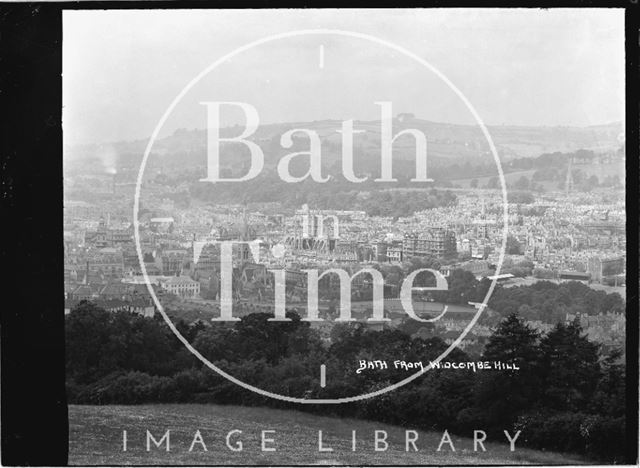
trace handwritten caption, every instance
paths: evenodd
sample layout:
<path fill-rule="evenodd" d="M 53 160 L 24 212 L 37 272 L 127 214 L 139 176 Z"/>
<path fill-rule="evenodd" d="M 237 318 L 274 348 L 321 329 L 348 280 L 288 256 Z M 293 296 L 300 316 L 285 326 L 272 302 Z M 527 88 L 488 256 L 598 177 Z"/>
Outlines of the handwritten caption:
<path fill-rule="evenodd" d="M 474 372 L 488 370 L 520 370 L 519 366 L 514 363 L 505 363 L 501 361 L 475 361 L 453 362 L 446 361 L 444 362 L 434 362 L 430 361 L 427 366 L 421 361 L 413 361 L 395 360 L 393 363 L 393 368 L 403 370 L 419 370 L 423 371 L 430 368 L 435 369 L 444 369 L 471 370 Z M 391 368 L 386 360 L 359 360 L 359 367 L 356 371 L 357 375 L 366 370 L 383 370 Z"/>

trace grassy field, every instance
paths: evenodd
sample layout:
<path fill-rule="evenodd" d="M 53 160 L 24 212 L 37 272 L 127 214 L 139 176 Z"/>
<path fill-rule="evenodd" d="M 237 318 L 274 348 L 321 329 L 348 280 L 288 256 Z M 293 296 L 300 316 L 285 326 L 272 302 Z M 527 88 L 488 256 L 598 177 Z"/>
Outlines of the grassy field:
<path fill-rule="evenodd" d="M 516 441 L 516 451 L 510 452 L 509 444 L 485 443 L 486 452 L 473 452 L 473 439 L 452 436 L 455 452 L 445 443 L 441 451 L 436 451 L 442 437 L 442 432 L 420 432 L 416 444 L 418 451 L 405 451 L 405 428 L 359 420 L 324 417 L 296 411 L 228 406 L 175 404 L 170 405 L 114 406 L 69 406 L 69 463 L 73 465 L 237 465 L 251 464 L 272 465 L 302 464 L 337 465 L 341 464 L 368 465 L 415 464 L 419 465 L 500 464 L 584 464 L 580 458 L 520 448 Z M 170 453 L 163 446 L 146 451 L 146 431 L 149 430 L 158 441 L 170 428 Z M 374 430 L 385 430 L 388 434 L 389 449 L 383 452 L 374 450 Z M 274 439 L 275 452 L 261 452 L 261 430 L 275 430 L 266 437 Z M 235 429 L 241 430 L 243 434 L 232 434 L 231 445 L 242 439 L 243 451 L 230 451 L 225 442 L 226 434 Z M 201 433 L 208 452 L 198 443 L 190 453 L 189 448 L 198 429 Z M 333 448 L 333 452 L 318 452 L 318 430 L 323 431 L 323 445 Z M 352 429 L 357 431 L 356 452 L 352 451 L 351 440 Z M 127 430 L 128 450 L 122 451 L 123 430 Z"/>
<path fill-rule="evenodd" d="M 625 167 L 624 163 L 618 162 L 613 163 L 578 165 L 573 166 L 574 171 L 579 170 L 584 173 L 587 179 L 593 175 L 599 178 L 600 182 L 604 181 L 604 177 L 616 175 L 623 181 L 625 177 Z M 531 180 L 535 170 L 530 170 L 509 172 L 509 168 L 503 168 L 505 171 L 505 179 L 508 185 L 516 182 L 520 177 L 524 176 Z M 558 190 L 558 186 L 565 180 L 558 180 L 556 181 L 536 181 L 536 184 L 543 185 L 546 191 L 551 191 Z M 451 179 L 452 183 L 464 188 L 469 188 L 474 178 L 466 178 L 462 179 Z M 489 176 L 476 177 L 479 187 L 485 187 L 493 176 L 497 176 L 497 170 L 495 175 Z"/>

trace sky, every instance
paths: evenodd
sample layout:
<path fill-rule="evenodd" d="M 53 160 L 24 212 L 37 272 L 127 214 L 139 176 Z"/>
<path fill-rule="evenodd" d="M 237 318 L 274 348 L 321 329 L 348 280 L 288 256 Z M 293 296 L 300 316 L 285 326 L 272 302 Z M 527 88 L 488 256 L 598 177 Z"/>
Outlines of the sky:
<path fill-rule="evenodd" d="M 196 76 L 221 57 L 253 41 L 276 34 L 309 29 L 334 29 L 370 35 L 408 50 L 438 69 L 468 99 L 484 123 L 491 125 L 588 126 L 624 120 L 624 14 L 622 9 L 442 9 L 398 10 L 80 10 L 63 12 L 63 132 L 65 145 L 96 143 L 148 138 L 171 102 Z M 375 120 L 380 118 L 379 101 L 392 101 L 394 113 L 411 112 L 419 118 L 442 122 L 470 124 L 476 121 L 459 97 L 435 73 L 394 49 L 362 39 L 335 35 L 308 35 L 275 40 L 242 52 L 205 75 L 181 100 L 160 130 L 161 137 L 181 128 L 207 128 L 204 101 L 234 101 L 250 103 L 259 113 L 260 123 L 340 119 Z M 243 123 L 243 113 L 231 110 L 221 117 L 223 126 Z"/>

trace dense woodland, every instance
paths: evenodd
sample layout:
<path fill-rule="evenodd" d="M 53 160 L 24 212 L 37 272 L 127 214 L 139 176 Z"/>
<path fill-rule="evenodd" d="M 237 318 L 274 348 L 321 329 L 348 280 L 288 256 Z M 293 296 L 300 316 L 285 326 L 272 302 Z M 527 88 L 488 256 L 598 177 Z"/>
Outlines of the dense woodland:
<path fill-rule="evenodd" d="M 369 216 L 400 217 L 411 216 L 415 212 L 433 208 L 455 206 L 457 198 L 451 191 L 431 189 L 427 191 L 403 191 L 381 190 L 387 188 L 394 188 L 394 184 L 383 184 L 370 181 L 359 184 L 355 187 L 353 183 L 341 178 L 332 179 L 325 184 L 317 183 L 310 180 L 295 184 L 289 184 L 280 180 L 274 173 L 266 173 L 252 180 L 250 184 L 211 184 L 195 183 L 191 185 L 189 195 L 195 198 L 216 203 L 260 203 L 279 202 L 283 208 L 290 210 L 299 209 L 302 204 L 308 204 L 316 209 L 328 209 L 341 210 L 348 206 L 348 210 L 365 211 Z"/>
<path fill-rule="evenodd" d="M 369 177 L 366 181 L 355 184 L 344 177 L 341 166 L 337 162 L 323 169 L 323 175 L 331 175 L 327 183 L 319 183 L 309 179 L 299 183 L 288 183 L 281 180 L 274 168 L 266 168 L 248 184 L 219 183 L 213 184 L 200 182 L 201 175 L 196 171 L 177 171 L 174 175 L 160 174 L 155 177 L 155 182 L 175 189 L 181 185 L 183 189 L 164 195 L 183 207 L 189 205 L 191 199 L 214 203 L 278 203 L 280 207 L 290 211 L 306 203 L 316 209 L 349 209 L 365 211 L 369 216 L 405 217 L 426 209 L 455 206 L 457 201 L 456 194 L 447 188 L 457 187 L 456 181 L 470 179 L 471 188 L 497 189 L 501 187 L 494 162 L 457 162 L 451 165 L 434 164 L 429 170 L 429 176 L 434 182 L 418 184 L 419 188 L 429 190 L 414 190 L 417 186 L 409 180 L 415 176 L 415 165 L 411 160 L 394 160 L 393 172 L 396 182 L 378 182 L 374 180 L 379 169 L 369 161 L 365 170 L 357 173 L 357 177 Z M 532 171 L 530 175 L 522 175 L 517 179 L 507 183 L 509 202 L 528 205 L 534 202 L 534 193 L 550 189 L 565 190 L 569 160 L 575 157 L 587 162 L 587 166 L 574 165 L 572 169 L 572 178 L 576 190 L 583 192 L 594 190 L 598 187 L 621 188 L 623 183 L 617 174 L 594 174 L 587 161 L 596 161 L 600 155 L 588 150 L 578 150 L 571 153 L 547 153 L 534 158 L 517 158 L 503 164 L 505 174 L 522 171 Z M 248 171 L 248 167 L 226 168 L 221 170 L 221 177 L 241 177 Z M 297 176 L 304 175 L 307 169 L 301 160 L 292 165 L 292 173 Z M 478 178 L 489 177 L 485 182 L 479 182 Z"/>
<path fill-rule="evenodd" d="M 619 350 L 606 351 L 586 338 L 578 323 L 560 323 L 549 333 L 540 335 L 524 323 L 523 317 L 533 312 L 552 315 L 558 307 L 592 313 L 623 309 L 620 297 L 593 291 L 578 283 L 559 285 L 543 282 L 527 287 L 497 289 L 489 305 L 503 317 L 479 359 L 455 349 L 445 361 L 498 361 L 516 363 L 521 370 L 481 371 L 444 369 L 432 370 L 413 382 L 385 395 L 337 407 L 322 405 L 291 405 L 246 391 L 207 368 L 181 344 L 161 318 L 145 318 L 125 312 L 110 313 L 84 301 L 66 317 L 66 340 L 67 391 L 70 404 L 135 404 L 149 402 L 189 402 L 270 406 L 356 417 L 429 430 L 447 429 L 466 436 L 475 429 L 485 429 L 491 438 L 501 436 L 503 429 L 523 430 L 518 443 L 534 448 L 579 453 L 599 461 L 621 461 L 625 451 L 625 365 Z M 402 329 L 373 331 L 358 323 L 334 325 L 329 346 L 294 312 L 288 312 L 291 323 L 268 322 L 269 314 L 251 314 L 232 324 L 176 323 L 179 332 L 213 363 L 245 382 L 273 392 L 304 398 L 334 398 L 374 391 L 410 375 L 405 371 L 392 368 L 355 373 L 360 359 L 420 361 L 427 363 L 440 355 L 447 347 L 440 338 L 413 338 Z M 472 289 L 464 288 L 462 276 L 452 285 L 457 294 L 481 295 L 486 283 L 474 283 Z M 318 370 L 322 363 L 327 366 L 327 387 L 319 387 Z"/>

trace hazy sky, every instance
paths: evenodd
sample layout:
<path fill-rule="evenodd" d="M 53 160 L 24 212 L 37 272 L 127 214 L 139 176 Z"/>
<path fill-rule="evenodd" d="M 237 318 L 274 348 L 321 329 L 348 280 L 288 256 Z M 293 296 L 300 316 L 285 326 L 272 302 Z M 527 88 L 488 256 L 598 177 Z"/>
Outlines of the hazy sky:
<path fill-rule="evenodd" d="M 241 46 L 265 36 L 302 29 L 339 29 L 369 34 L 403 47 L 433 64 L 463 92 L 487 124 L 528 125 L 593 125 L 624 119 L 624 15 L 621 9 L 517 9 L 513 10 L 465 9 L 419 9 L 401 10 L 158 10 L 66 11 L 63 19 L 63 130 L 66 144 L 95 143 L 148 137 L 171 101 L 194 77 L 215 60 Z M 413 112 L 419 118 L 458 123 L 474 122 L 465 107 L 434 75 L 407 58 L 385 48 L 350 37 L 304 37 L 272 42 L 243 54 L 211 73 L 186 99 L 163 128 L 162 135 L 179 128 L 205 128 L 204 108 L 197 103 L 204 100 L 244 100 L 260 110 L 261 122 L 354 118 L 379 119 L 374 100 L 393 100 L 395 112 Z M 237 123 L 232 115 L 224 123 Z M 318 57 L 323 46 L 324 59 Z"/>

